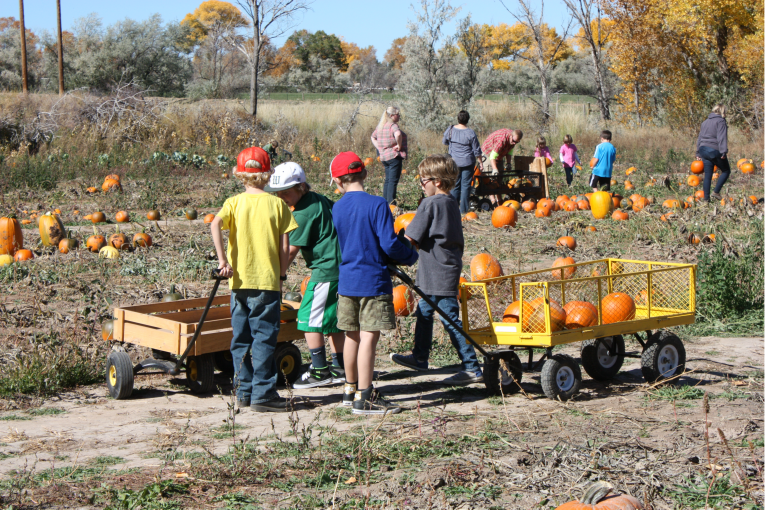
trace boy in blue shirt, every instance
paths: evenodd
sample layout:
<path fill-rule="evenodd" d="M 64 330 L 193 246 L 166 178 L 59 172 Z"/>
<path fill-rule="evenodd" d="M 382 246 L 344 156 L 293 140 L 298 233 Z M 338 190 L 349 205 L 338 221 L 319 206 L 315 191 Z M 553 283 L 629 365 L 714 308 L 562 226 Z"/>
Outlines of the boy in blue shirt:
<path fill-rule="evenodd" d="M 388 204 L 384 198 L 367 194 L 364 190 L 364 183 L 367 173 L 361 160 L 354 152 L 344 152 L 334 158 L 330 166 L 332 178 L 344 195 L 333 207 L 333 218 L 341 251 L 338 292 L 337 327 L 346 332 L 344 354 L 346 383 L 343 394 L 343 405 L 353 406 L 352 414 L 397 414 L 402 409 L 381 397 L 372 385 L 376 347 L 382 329 L 395 329 L 395 317 L 392 294 L 392 282 L 387 266 L 392 261 L 407 265 L 413 265 L 418 257 L 417 252 L 397 239 L 393 229 L 393 219 Z"/>
<path fill-rule="evenodd" d="M 611 143 L 612 133 L 608 130 L 603 130 L 600 136 L 601 142 L 597 147 L 593 159 L 596 162 L 592 169 L 592 174 L 590 184 L 594 193 L 601 190 L 610 191 L 610 184 L 616 152 L 614 147 Z"/>

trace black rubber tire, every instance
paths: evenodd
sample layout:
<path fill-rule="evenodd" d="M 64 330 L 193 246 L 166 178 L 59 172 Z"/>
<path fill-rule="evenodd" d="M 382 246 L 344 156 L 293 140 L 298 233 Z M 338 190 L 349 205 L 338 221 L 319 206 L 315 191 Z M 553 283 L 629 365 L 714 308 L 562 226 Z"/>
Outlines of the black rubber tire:
<path fill-rule="evenodd" d="M 213 355 L 208 353 L 198 356 L 189 356 L 186 360 L 186 376 L 187 384 L 192 393 L 198 394 L 202 394 L 210 392 L 214 389 L 214 364 Z"/>
<path fill-rule="evenodd" d="M 618 336 L 587 340 L 582 342 L 580 354 L 582 367 L 585 371 L 592 379 L 600 381 L 606 381 L 611 379 L 616 376 L 623 364 L 625 351 L 625 343 L 622 336 Z M 608 349 L 616 347 L 616 355 L 612 356 L 608 356 Z"/>
<path fill-rule="evenodd" d="M 277 384 L 282 385 L 291 385 L 296 382 L 300 375 L 300 370 L 302 363 L 302 357 L 299 348 L 290 342 L 282 342 L 277 344 L 275 355 L 275 360 L 278 373 L 278 379 Z"/>
<path fill-rule="evenodd" d="M 213 353 L 213 357 L 215 369 L 222 373 L 224 375 L 228 377 L 233 377 L 234 373 L 235 373 L 233 357 L 230 351 L 226 350 Z"/>
<path fill-rule="evenodd" d="M 175 356 L 174 356 L 168 352 L 155 349 L 151 349 L 152 354 L 152 358 L 159 360 L 176 361 Z"/>
<path fill-rule="evenodd" d="M 556 354 L 547 360 L 543 365 L 540 379 L 543 390 L 547 397 L 554 400 L 567 401 L 578 392 L 581 384 L 582 377 L 580 368 L 574 359 L 570 356 L 563 354 Z"/>
<path fill-rule="evenodd" d="M 663 330 L 659 330 L 648 338 L 646 345 L 641 358 L 641 368 L 644 379 L 648 382 L 654 382 L 673 377 L 685 371 L 686 353 L 682 341 L 674 334 Z"/>
<path fill-rule="evenodd" d="M 495 352 L 492 359 L 485 358 L 484 373 L 484 383 L 488 391 L 492 395 L 509 395 L 517 393 L 521 390 L 520 385 L 523 371 L 521 361 L 514 351 Z"/>
<path fill-rule="evenodd" d="M 477 210 L 488 212 L 492 211 L 494 209 L 494 205 L 491 201 L 491 200 L 487 198 L 483 198 L 478 202 L 478 206 Z"/>
<path fill-rule="evenodd" d="M 133 392 L 134 382 L 133 365 L 129 355 L 125 352 L 113 351 L 107 356 L 106 371 L 106 384 L 109 392 L 113 399 L 128 399 Z"/>

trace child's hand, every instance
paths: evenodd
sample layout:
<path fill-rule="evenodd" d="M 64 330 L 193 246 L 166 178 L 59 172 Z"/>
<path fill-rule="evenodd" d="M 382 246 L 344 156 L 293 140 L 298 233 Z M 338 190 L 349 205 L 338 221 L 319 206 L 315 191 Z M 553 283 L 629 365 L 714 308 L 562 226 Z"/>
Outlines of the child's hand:
<path fill-rule="evenodd" d="M 407 235 L 403 236 L 409 241 L 416 250 L 419 250 L 419 246 L 417 242 Z"/>
<path fill-rule="evenodd" d="M 221 277 L 230 278 L 233 276 L 233 269 L 226 260 L 219 262 L 218 270 Z"/>

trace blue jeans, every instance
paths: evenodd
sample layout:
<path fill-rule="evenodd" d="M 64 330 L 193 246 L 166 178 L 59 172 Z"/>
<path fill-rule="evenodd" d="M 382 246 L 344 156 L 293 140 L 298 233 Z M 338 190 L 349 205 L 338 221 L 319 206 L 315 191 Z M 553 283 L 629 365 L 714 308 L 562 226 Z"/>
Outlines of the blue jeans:
<path fill-rule="evenodd" d="M 459 203 L 460 207 L 460 213 L 464 215 L 469 211 L 469 202 L 470 186 L 474 172 L 474 165 L 472 166 L 458 167 L 458 177 L 454 188 L 452 189 L 451 194 Z"/>
<path fill-rule="evenodd" d="M 277 369 L 275 361 L 275 352 L 280 325 L 280 292 L 254 289 L 239 289 L 231 291 L 231 318 L 233 333 L 231 348 L 235 371 L 234 384 L 237 397 L 242 400 L 250 400 L 251 404 L 263 403 L 278 397 L 275 387 L 277 383 Z"/>
<path fill-rule="evenodd" d="M 699 157 L 701 157 L 704 164 L 704 179 L 703 183 L 704 197 L 705 202 L 710 200 L 710 190 L 715 164 L 720 172 L 714 192 L 719 193 L 730 175 L 730 171 L 731 173 L 728 157 L 722 158 L 722 154 L 717 150 L 704 146 L 700 146 L 698 150 Z"/>
<path fill-rule="evenodd" d="M 396 198 L 397 186 L 400 178 L 403 165 L 403 160 L 399 155 L 396 158 L 382 162 L 385 170 L 385 176 L 383 192 L 383 196 L 389 204 Z"/>
<path fill-rule="evenodd" d="M 418 302 L 414 340 L 414 345 L 412 353 L 417 361 L 427 361 L 432 347 L 434 309 L 422 299 Z M 463 335 L 447 322 L 444 317 L 439 317 L 448 333 L 453 346 L 455 347 L 462 362 L 462 369 L 471 372 L 476 372 L 480 369 L 474 347 L 466 341 Z M 427 296 L 445 313 L 462 328 L 462 324 L 459 318 L 459 302 L 455 296 Z"/>

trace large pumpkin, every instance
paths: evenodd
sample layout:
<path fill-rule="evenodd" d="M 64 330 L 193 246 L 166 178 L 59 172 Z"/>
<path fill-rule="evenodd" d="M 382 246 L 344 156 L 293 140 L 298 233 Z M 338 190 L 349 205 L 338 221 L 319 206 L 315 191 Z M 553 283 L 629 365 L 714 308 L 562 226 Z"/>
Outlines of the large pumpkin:
<path fill-rule="evenodd" d="M 576 271 L 576 267 L 570 267 L 564 269 L 552 271 L 552 278 L 556 280 L 564 279 L 568 279 L 572 278 Z M 570 257 L 559 257 L 553 262 L 552 267 L 554 269 L 558 267 L 570 265 L 575 264 L 574 258 Z"/>
<path fill-rule="evenodd" d="M 568 329 L 574 329 L 588 327 L 597 325 L 598 317 L 598 309 L 592 304 L 585 301 L 570 301 L 563 307 L 566 313 L 565 327 Z"/>
<path fill-rule="evenodd" d="M 393 303 L 396 316 L 408 316 L 415 309 L 416 303 L 414 294 L 406 285 L 400 285 L 393 288 Z"/>
<path fill-rule="evenodd" d="M 609 324 L 618 322 L 631 320 L 635 318 L 635 311 L 636 309 L 634 301 L 630 296 L 624 293 L 617 292 L 609 294 L 603 298 L 601 302 L 602 324 Z"/>
<path fill-rule="evenodd" d="M 499 206 L 492 212 L 492 225 L 497 228 L 505 227 L 509 226 L 513 228 L 516 224 L 517 218 L 517 214 L 514 208 L 511 207 Z"/>
<path fill-rule="evenodd" d="M 616 494 L 608 495 L 613 491 L 613 486 L 609 483 L 600 481 L 593 484 L 587 489 L 580 500 L 570 501 L 559 506 L 554 510 L 641 510 L 644 508 L 640 501 L 630 495 Z"/>
<path fill-rule="evenodd" d="M 604 219 L 611 215 L 614 206 L 611 195 L 604 191 L 599 191 L 592 194 L 590 198 L 590 207 L 592 215 L 595 219 Z"/>
<path fill-rule="evenodd" d="M 0 255 L 6 254 L 11 255 L 15 254 L 15 252 L 23 247 L 23 235 L 20 223 L 13 214 L 12 216 L 0 218 Z"/>
<path fill-rule="evenodd" d="M 121 186 L 120 181 L 113 179 L 107 178 L 102 185 L 102 191 L 121 191 Z"/>
<path fill-rule="evenodd" d="M 508 323 L 518 323 L 520 319 L 520 301 L 514 301 L 506 308 L 504 312 L 502 321 Z M 533 306 L 528 302 L 524 302 L 523 310 L 525 315 L 531 314 L 533 311 Z"/>
<path fill-rule="evenodd" d="M 691 165 L 690 169 L 693 174 L 702 174 L 704 171 L 704 163 L 701 161 L 697 160 L 692 162 Z"/>
<path fill-rule="evenodd" d="M 524 332 L 541 333 L 545 332 L 545 313 L 544 298 L 539 297 L 527 303 L 532 307 L 532 313 L 526 313 L 526 309 L 524 306 L 523 329 Z M 550 320 L 550 329 L 552 333 L 564 329 L 566 321 L 566 311 L 555 301 L 549 300 Z"/>
<path fill-rule="evenodd" d="M 753 174 L 755 171 L 755 165 L 750 162 L 748 163 L 744 163 L 740 166 L 740 170 L 745 174 Z"/>
<path fill-rule="evenodd" d="M 397 235 L 403 228 L 405 230 L 414 218 L 416 213 L 407 213 L 399 216 L 395 219 L 394 224 L 394 230 Z"/>
<path fill-rule="evenodd" d="M 499 261 L 488 253 L 481 253 L 475 256 L 474 256 L 470 263 L 472 281 L 477 281 L 502 276 L 503 272 Z"/>
<path fill-rule="evenodd" d="M 56 247 L 62 239 L 66 237 L 66 232 L 63 224 L 60 218 L 56 215 L 52 213 L 47 213 L 39 217 L 38 225 L 42 244 L 47 247 L 51 246 Z"/>

